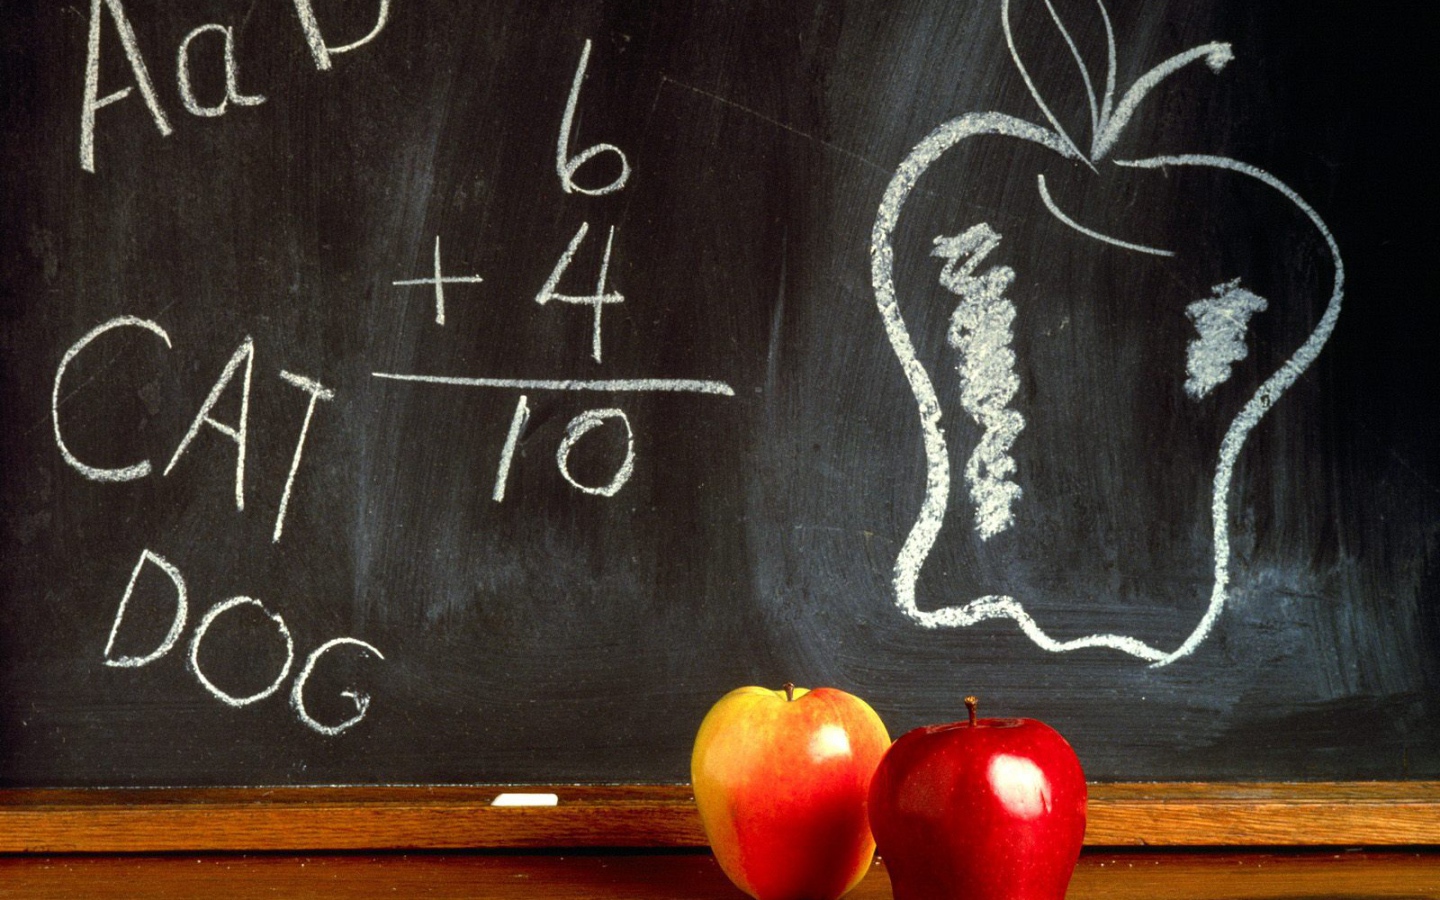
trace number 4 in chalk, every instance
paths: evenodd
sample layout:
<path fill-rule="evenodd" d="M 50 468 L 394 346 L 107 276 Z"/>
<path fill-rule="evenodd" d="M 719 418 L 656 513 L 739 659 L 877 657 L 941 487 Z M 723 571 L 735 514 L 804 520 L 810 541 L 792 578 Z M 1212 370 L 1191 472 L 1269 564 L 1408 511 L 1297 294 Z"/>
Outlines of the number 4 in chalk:
<path fill-rule="evenodd" d="M 534 300 L 543 306 L 551 300 L 580 305 L 593 306 L 592 357 L 596 363 L 602 362 L 601 341 L 602 308 L 608 304 L 624 303 L 624 296 L 617 292 L 606 292 L 606 285 L 615 229 L 611 225 L 608 235 L 594 293 L 586 295 L 573 295 L 557 293 L 556 289 L 571 263 L 576 252 L 588 233 L 588 222 L 583 222 Z"/>

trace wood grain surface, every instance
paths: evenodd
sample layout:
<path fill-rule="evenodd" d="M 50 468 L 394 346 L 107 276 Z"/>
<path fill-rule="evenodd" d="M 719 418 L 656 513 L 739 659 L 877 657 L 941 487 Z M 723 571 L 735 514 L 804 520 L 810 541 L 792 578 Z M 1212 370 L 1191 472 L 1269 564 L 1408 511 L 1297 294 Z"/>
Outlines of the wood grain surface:
<path fill-rule="evenodd" d="M 423 854 L 413 855 L 0 857 L 0 898 L 177 898 L 225 896 L 237 900 L 254 897 L 366 898 L 391 897 L 592 900 L 623 897 L 629 900 L 743 900 L 744 895 L 728 882 L 708 853 L 626 854 L 592 852 L 566 855 Z M 1236 900 L 1318 900 L 1322 898 L 1423 898 L 1440 896 L 1440 852 L 1383 853 L 1335 852 L 1273 853 L 1091 852 L 1083 856 L 1070 886 L 1068 900 L 1208 900 L 1215 897 Z M 877 863 L 859 887 L 847 896 L 853 900 L 889 900 L 892 888 L 883 863 Z"/>
<path fill-rule="evenodd" d="M 706 843 L 688 786 L 596 787 L 390 787 L 163 790 L 0 790 L 0 853 L 289 852 L 576 848 L 702 848 Z M 1440 782 L 1390 783 L 1200 784 L 1092 784 L 1086 842 L 1091 847 L 1156 846 L 1395 846 L 1440 845 Z M 499 808 L 490 805 L 499 792 L 539 789 L 557 793 L 561 801 L 555 807 Z"/>

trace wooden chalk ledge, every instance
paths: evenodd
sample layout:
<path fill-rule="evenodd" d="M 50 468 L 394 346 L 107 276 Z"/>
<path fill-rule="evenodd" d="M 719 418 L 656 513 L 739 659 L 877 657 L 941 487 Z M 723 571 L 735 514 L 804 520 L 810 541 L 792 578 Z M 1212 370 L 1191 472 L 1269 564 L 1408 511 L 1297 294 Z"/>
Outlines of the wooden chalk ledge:
<path fill-rule="evenodd" d="M 550 786 L 486 787 L 310 787 L 194 789 L 0 789 L 0 853 L 431 850 L 476 848 L 519 849 L 582 847 L 698 848 L 706 845 L 691 792 L 684 785 Z M 1440 846 L 1440 782 L 1357 782 L 1353 783 L 1128 783 L 1091 785 L 1086 846 Z M 555 794 L 553 806 L 496 798 Z"/>

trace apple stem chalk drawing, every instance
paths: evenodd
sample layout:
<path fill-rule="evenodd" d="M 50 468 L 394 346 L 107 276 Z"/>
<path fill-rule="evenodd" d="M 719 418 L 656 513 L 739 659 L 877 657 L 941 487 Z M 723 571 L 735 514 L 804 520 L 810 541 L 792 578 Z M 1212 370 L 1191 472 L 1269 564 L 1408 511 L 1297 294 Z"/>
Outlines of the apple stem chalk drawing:
<path fill-rule="evenodd" d="M 1163 666 L 1189 655 L 1205 640 L 1225 606 L 1230 578 L 1229 496 L 1235 463 L 1248 435 L 1278 399 L 1313 362 L 1333 331 L 1343 296 L 1344 269 L 1337 244 L 1323 220 L 1299 195 L 1265 170 L 1226 157 L 1193 154 L 1110 161 L 1115 165 L 1141 169 L 1193 166 L 1225 170 L 1252 178 L 1276 191 L 1302 212 L 1323 238 L 1335 265 L 1333 290 L 1319 322 L 1296 352 L 1260 385 L 1226 429 L 1216 461 L 1211 494 L 1213 580 L 1208 605 L 1200 621 L 1178 647 L 1167 651 L 1126 635 L 1104 632 L 1061 641 L 1043 630 L 1015 596 L 985 595 L 961 605 L 922 611 L 915 594 L 921 570 L 940 533 L 948 507 L 952 480 L 940 401 L 928 371 L 920 361 L 897 299 L 894 275 L 894 235 L 905 204 L 925 170 L 953 148 L 972 137 L 996 136 L 1034 143 L 1093 170 L 1106 157 L 1143 98 L 1169 75 L 1198 60 L 1218 74 L 1234 56 L 1229 44 L 1212 42 L 1175 55 L 1148 71 L 1115 103 L 1116 40 L 1104 2 L 1097 0 L 1108 44 L 1104 97 L 1098 98 L 1077 46 L 1049 0 L 1044 4 L 1080 69 L 1090 107 L 1093 138 L 1089 155 L 1082 152 L 1044 101 L 1020 58 L 1010 24 L 1009 0 L 1001 0 L 1001 21 L 1011 58 L 1049 128 L 998 112 L 972 112 L 945 122 L 914 146 L 895 172 L 879 204 L 871 235 L 871 278 L 876 306 L 889 342 L 916 403 L 926 465 L 924 493 L 915 521 L 897 554 L 892 577 L 896 605 L 911 619 L 925 628 L 967 627 L 992 618 L 1009 618 L 1039 647 L 1055 653 L 1102 646 Z M 965 473 L 976 508 L 976 531 L 987 540 L 1010 523 L 1010 506 L 1020 498 L 1019 486 L 1009 481 L 987 483 L 980 471 L 994 463 L 991 477 L 1012 475 L 1014 463 L 1005 453 L 1024 421 L 1017 411 L 1005 431 L 995 431 L 985 415 L 1003 410 L 1015 391 L 1006 387 L 1015 356 L 1008 339 L 977 339 L 970 325 L 951 327 L 951 343 L 962 355 L 959 371 L 964 409 L 988 428 Z M 1228 377 L 1230 364 L 1245 357 L 1243 336 L 1251 315 L 1267 308 L 1266 300 L 1240 287 L 1238 279 L 1216 286 L 1214 297 L 1193 304 L 1186 310 L 1200 334 L 1188 347 L 1186 392 L 1196 401 Z M 1057 208 L 1041 174 L 1036 185 L 1045 208 L 1066 225 L 1105 243 L 1142 253 L 1169 256 L 1172 252 L 1107 236 L 1081 226 Z M 956 320 L 966 317 L 970 297 L 955 287 L 960 238 L 936 238 L 936 254 L 948 259 L 940 279 L 963 298 Z M 968 276 L 988 248 L 975 250 L 961 277 Z M 992 270 L 986 275 L 1008 284 L 1011 279 Z"/>

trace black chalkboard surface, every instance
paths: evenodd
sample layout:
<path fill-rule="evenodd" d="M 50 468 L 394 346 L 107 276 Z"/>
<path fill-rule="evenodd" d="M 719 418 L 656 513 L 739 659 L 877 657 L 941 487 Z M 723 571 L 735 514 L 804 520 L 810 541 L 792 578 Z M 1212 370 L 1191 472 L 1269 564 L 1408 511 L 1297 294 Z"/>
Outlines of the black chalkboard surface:
<path fill-rule="evenodd" d="M 744 683 L 835 685 L 865 696 L 895 732 L 961 716 L 960 696 L 979 693 L 990 712 L 1043 718 L 1069 736 L 1094 779 L 1395 779 L 1440 778 L 1440 490 L 1436 195 L 1433 37 L 1402 3 L 1035 0 L 618 3 L 96 1 L 5 4 L 0 362 L 0 784 L 14 786 L 684 781 L 697 722 L 723 691 Z"/>

